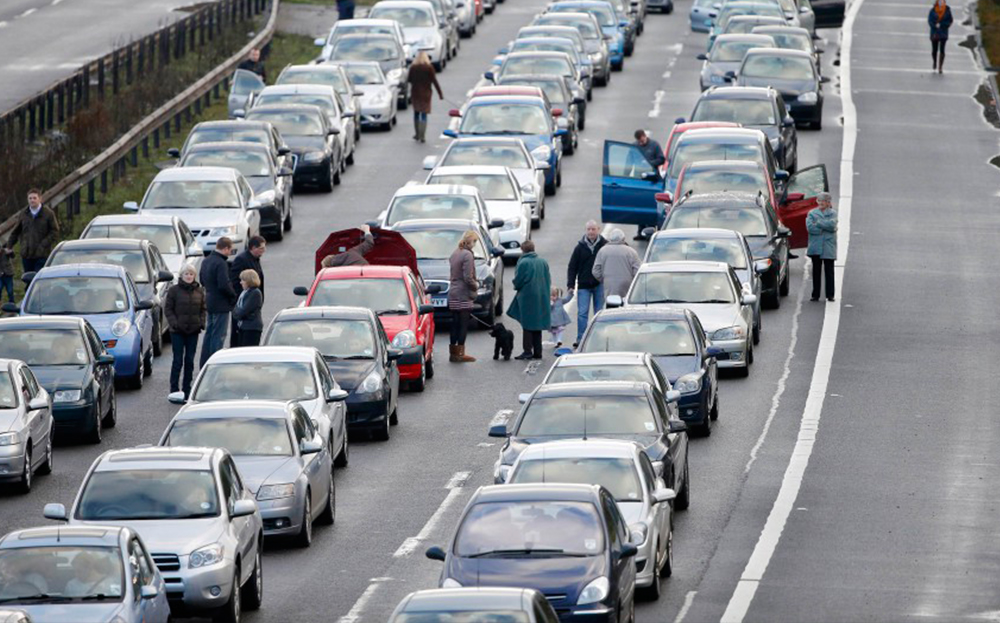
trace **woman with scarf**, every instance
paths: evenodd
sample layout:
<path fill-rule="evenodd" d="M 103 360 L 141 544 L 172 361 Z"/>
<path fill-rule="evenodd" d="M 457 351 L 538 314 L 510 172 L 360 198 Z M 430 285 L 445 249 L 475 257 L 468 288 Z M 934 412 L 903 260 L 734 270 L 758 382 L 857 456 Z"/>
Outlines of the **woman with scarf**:
<path fill-rule="evenodd" d="M 945 56 L 945 43 L 947 42 L 949 29 L 953 22 L 951 10 L 944 0 L 936 0 L 928 15 L 928 21 L 930 28 L 930 36 L 932 47 L 933 68 L 943 74 L 943 64 Z"/>

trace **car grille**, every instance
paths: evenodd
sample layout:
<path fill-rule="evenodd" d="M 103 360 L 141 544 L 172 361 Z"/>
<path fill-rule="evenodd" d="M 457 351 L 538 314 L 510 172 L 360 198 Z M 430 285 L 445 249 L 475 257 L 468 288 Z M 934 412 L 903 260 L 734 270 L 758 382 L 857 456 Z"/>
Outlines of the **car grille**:
<path fill-rule="evenodd" d="M 163 554 L 153 553 L 152 556 L 153 560 L 159 571 L 165 572 L 180 571 L 180 562 L 178 556 L 173 554 Z"/>

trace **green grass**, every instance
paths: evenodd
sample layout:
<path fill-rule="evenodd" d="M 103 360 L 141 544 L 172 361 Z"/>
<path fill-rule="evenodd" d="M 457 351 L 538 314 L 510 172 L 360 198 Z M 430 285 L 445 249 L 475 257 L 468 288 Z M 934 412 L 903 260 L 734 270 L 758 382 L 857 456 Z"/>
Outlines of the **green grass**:
<path fill-rule="evenodd" d="M 1000 3 L 996 0 L 980 0 L 977 4 L 977 9 L 980 22 L 984 49 L 991 65 L 995 67 L 1000 65 Z"/>

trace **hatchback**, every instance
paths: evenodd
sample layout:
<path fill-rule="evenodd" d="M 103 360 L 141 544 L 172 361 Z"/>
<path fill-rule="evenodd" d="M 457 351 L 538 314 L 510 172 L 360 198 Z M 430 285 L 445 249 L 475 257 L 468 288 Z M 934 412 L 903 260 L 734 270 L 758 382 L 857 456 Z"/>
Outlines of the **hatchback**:
<path fill-rule="evenodd" d="M 828 82 L 830 78 L 820 76 L 813 55 L 807 51 L 784 49 L 754 49 L 747 52 L 742 64 L 736 74 L 736 84 L 740 86 L 766 86 L 777 90 L 787 104 L 790 116 L 797 122 L 819 130 L 822 126 L 823 95 L 822 84 Z"/>
<path fill-rule="evenodd" d="M 155 244 L 169 270 L 173 273 L 176 280 L 183 265 L 190 262 L 198 270 L 204 255 L 200 246 L 188 227 L 179 217 L 172 216 L 120 214 L 122 215 L 100 215 L 91 220 L 80 235 L 80 239 L 113 238 L 121 238 L 145 240 Z"/>
<path fill-rule="evenodd" d="M 48 392 L 40 386 L 28 366 L 21 361 L 12 359 L 0 359 L 0 482 L 15 482 L 22 493 L 29 493 L 32 487 L 34 473 L 51 474 L 53 467 L 53 454 L 52 449 L 54 426 L 52 400 Z"/>
<path fill-rule="evenodd" d="M 360 108 L 361 128 L 380 128 L 389 131 L 397 122 L 398 98 L 399 86 L 391 83 L 377 62 L 371 61 L 333 61 L 334 65 L 343 68 L 349 79 L 353 88 L 357 90 Z"/>

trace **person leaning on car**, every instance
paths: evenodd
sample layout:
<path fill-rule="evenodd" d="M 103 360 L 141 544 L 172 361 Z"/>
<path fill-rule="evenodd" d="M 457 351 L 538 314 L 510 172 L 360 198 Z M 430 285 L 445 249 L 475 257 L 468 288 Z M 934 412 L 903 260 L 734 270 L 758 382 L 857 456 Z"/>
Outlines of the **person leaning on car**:
<path fill-rule="evenodd" d="M 55 243 L 59 240 L 60 234 L 58 219 L 53 211 L 42 204 L 40 190 L 32 189 L 27 194 L 28 206 L 18 214 L 16 224 L 7 241 L 6 250 L 10 250 L 20 242 L 20 253 L 24 272 L 38 271 L 43 267 Z"/>

